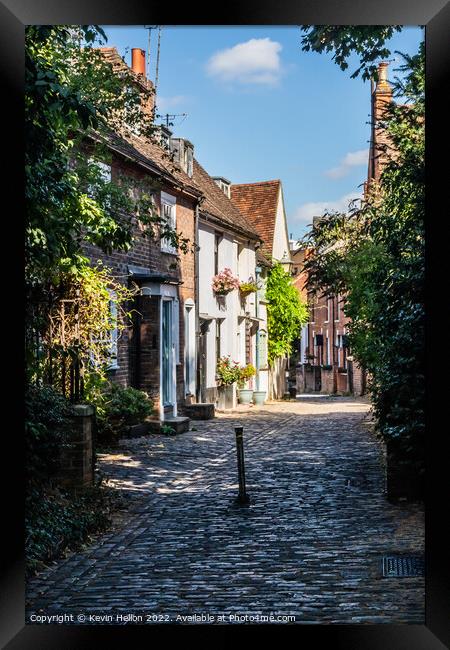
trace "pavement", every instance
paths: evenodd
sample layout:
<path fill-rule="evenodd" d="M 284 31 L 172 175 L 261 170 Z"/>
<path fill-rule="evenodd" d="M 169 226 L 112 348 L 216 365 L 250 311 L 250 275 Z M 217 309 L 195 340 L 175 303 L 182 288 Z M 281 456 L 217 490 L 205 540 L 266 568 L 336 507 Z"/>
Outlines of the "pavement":
<path fill-rule="evenodd" d="M 213 421 L 191 421 L 191 431 L 174 436 L 154 435 L 122 441 L 119 449 L 100 456 L 99 465 L 109 485 L 121 492 L 129 507 L 117 516 L 114 527 L 83 552 L 74 553 L 28 581 L 26 621 L 34 623 L 52 623 L 64 615 L 66 624 L 231 624 L 268 622 L 322 624 L 424 624 L 424 577 L 384 577 L 381 570 L 383 555 L 420 556 L 424 550 L 424 516 L 422 503 L 389 503 L 384 495 L 383 448 L 374 434 L 366 399 L 336 397 L 319 400 L 313 399 L 291 400 L 219 414 Z M 238 487 L 234 426 L 244 426 L 246 481 L 251 503 L 246 507 L 235 503 Z"/>

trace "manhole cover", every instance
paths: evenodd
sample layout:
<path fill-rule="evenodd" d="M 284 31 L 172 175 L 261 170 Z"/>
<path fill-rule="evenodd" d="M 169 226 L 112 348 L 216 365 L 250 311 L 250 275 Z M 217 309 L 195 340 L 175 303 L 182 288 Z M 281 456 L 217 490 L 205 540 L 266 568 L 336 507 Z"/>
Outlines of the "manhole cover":
<path fill-rule="evenodd" d="M 385 556 L 382 560 L 382 571 L 383 577 L 411 577 L 424 576 L 424 561 L 422 557 L 402 556 Z"/>

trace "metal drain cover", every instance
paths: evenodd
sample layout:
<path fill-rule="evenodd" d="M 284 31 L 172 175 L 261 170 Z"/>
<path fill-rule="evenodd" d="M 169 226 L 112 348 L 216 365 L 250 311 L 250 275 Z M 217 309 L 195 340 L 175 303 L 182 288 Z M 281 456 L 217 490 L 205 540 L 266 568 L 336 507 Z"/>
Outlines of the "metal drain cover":
<path fill-rule="evenodd" d="M 423 557 L 415 556 L 384 556 L 382 559 L 382 571 L 383 577 L 415 577 L 424 576 L 424 561 Z"/>

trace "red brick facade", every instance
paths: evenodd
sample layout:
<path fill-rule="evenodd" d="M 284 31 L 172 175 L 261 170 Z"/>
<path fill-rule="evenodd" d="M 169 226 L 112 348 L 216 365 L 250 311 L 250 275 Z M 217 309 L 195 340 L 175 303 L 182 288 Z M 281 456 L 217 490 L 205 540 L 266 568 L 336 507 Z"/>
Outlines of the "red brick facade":
<path fill-rule="evenodd" d="M 150 281 L 153 273 L 157 282 L 177 285 L 177 297 L 179 301 L 179 363 L 176 370 L 177 376 L 177 400 L 179 404 L 184 404 L 184 330 L 183 323 L 184 303 L 189 298 L 195 301 L 195 284 L 194 254 L 190 247 L 189 252 L 176 255 L 161 251 L 161 241 L 157 235 L 153 240 L 144 235 L 143 229 L 136 218 L 130 216 L 133 226 L 134 241 L 131 249 L 127 252 L 115 252 L 107 255 L 93 245 L 84 244 L 84 251 L 94 264 L 98 259 L 111 270 L 115 279 L 127 286 L 131 287 L 133 282 L 142 285 L 142 279 L 135 280 L 129 267 L 138 267 L 143 271 L 147 269 Z M 145 390 L 158 406 L 160 398 L 160 296 L 139 295 L 130 307 L 133 311 L 132 321 L 123 331 L 118 341 L 117 350 L 117 368 L 108 371 L 112 380 L 124 386 L 132 386 Z M 193 244 L 195 237 L 194 226 L 197 197 L 188 194 L 166 183 L 160 189 L 176 198 L 176 230 Z M 113 181 L 120 174 L 135 180 L 152 179 L 146 171 L 141 168 L 138 162 L 133 163 L 114 153 L 111 162 L 111 177 Z M 156 207 L 160 210 L 160 190 L 155 193 Z"/>
<path fill-rule="evenodd" d="M 162 146 L 138 133 L 127 132 L 124 127 L 123 133 L 110 133 L 107 144 L 112 158 L 108 162 L 111 166 L 111 181 L 118 181 L 122 176 L 131 181 L 144 182 L 152 187 L 155 209 L 162 214 L 161 198 L 164 193 L 166 203 L 170 203 L 175 221 L 172 225 L 178 234 L 189 241 L 188 252 L 168 252 L 168 247 L 161 244 L 158 227 L 151 239 L 136 217 L 129 215 L 133 233 L 133 245 L 129 251 L 106 254 L 94 246 L 85 243 L 84 251 L 94 265 L 98 259 L 110 269 L 114 278 L 125 286 L 137 288 L 137 293 L 126 309 L 132 313 L 131 322 L 127 322 L 117 342 L 117 363 L 108 371 L 112 381 L 145 390 L 153 400 L 161 416 L 168 410 L 176 414 L 177 406 L 183 406 L 185 401 L 185 356 L 184 317 L 186 300 L 195 303 L 195 258 L 194 254 L 196 210 L 201 193 L 182 161 L 171 160 Z M 133 53 L 133 82 L 140 88 L 142 112 L 152 119 L 154 107 L 154 90 L 152 82 L 145 78 L 145 53 L 135 49 Z M 118 73 L 129 68 L 114 48 L 102 48 L 102 54 Z M 165 346 L 165 374 L 162 369 L 163 349 L 162 301 L 170 302 L 170 311 L 165 321 L 166 333 Z M 166 389 L 166 407 L 162 407 L 163 384 Z"/>
<path fill-rule="evenodd" d="M 191 250 L 187 253 L 172 254 L 163 252 L 159 238 L 149 240 L 135 219 L 134 221 L 134 245 L 127 253 L 115 252 L 108 256 L 95 246 L 84 244 L 84 250 L 94 264 L 98 259 L 113 272 L 114 277 L 126 286 L 132 286 L 133 278 L 129 267 L 138 267 L 146 269 L 157 277 L 166 278 L 163 282 L 177 283 L 179 306 L 179 356 L 180 362 L 177 366 L 177 401 L 184 404 L 184 303 L 189 298 L 195 301 L 194 270 L 194 254 Z M 118 368 L 110 371 L 111 379 L 125 386 L 133 386 L 146 391 L 155 402 L 155 406 L 159 406 L 160 394 L 160 296 L 139 295 L 132 306 L 133 312 L 132 322 L 123 331 L 117 343 L 117 364 Z M 194 219 L 196 199 L 182 194 L 173 188 L 166 186 L 162 190 L 176 197 L 176 229 L 185 237 L 194 243 Z M 118 170 L 130 177 L 140 177 L 141 173 L 134 166 L 115 157 L 112 162 L 112 179 Z M 155 201 L 160 209 L 160 199 L 158 194 Z"/>

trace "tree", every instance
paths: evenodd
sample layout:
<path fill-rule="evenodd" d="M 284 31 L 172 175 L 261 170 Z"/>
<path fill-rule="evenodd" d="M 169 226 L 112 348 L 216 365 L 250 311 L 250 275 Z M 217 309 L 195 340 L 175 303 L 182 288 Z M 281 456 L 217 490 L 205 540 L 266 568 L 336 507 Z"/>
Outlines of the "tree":
<path fill-rule="evenodd" d="M 267 310 L 268 336 L 268 356 L 269 364 L 273 365 L 275 358 L 290 354 L 292 350 L 292 343 L 299 334 L 302 325 L 308 321 L 308 314 L 306 304 L 301 301 L 298 291 L 293 285 L 291 276 L 285 271 L 280 263 L 275 263 L 268 275 L 266 291 L 266 297 L 268 301 Z"/>
<path fill-rule="evenodd" d="M 27 295 L 27 338 L 28 366 L 34 373 L 36 358 L 36 336 L 48 339 L 49 319 L 56 301 L 70 293 L 69 285 L 77 286 L 91 276 L 88 270 L 90 263 L 81 250 L 83 242 L 93 243 L 107 253 L 129 249 L 133 240 L 132 220 L 138 217 L 148 237 L 155 237 L 155 226 L 160 227 L 162 236 L 169 237 L 186 250 L 187 243 L 178 237 L 154 210 L 151 194 L 158 185 L 158 180 L 133 183 L 123 175 L 114 180 L 106 179 L 98 162 L 107 163 L 109 159 L 108 140 L 112 133 L 120 134 L 138 128 L 142 136 L 152 139 L 154 130 L 152 115 L 141 110 L 141 93 L 132 71 L 115 71 L 96 46 L 104 44 L 106 37 L 101 28 L 94 26 L 27 26 L 25 48 L 26 222 L 25 251 L 26 263 L 25 272 Z M 100 303 L 111 280 L 103 273 L 88 288 L 97 287 Z M 107 322 L 106 311 L 101 322 Z"/>
<path fill-rule="evenodd" d="M 303 51 L 311 51 L 319 53 L 328 52 L 334 52 L 332 59 L 343 70 L 347 70 L 349 57 L 354 53 L 359 56 L 359 66 L 350 76 L 355 79 L 361 73 L 363 80 L 373 79 L 377 80 L 377 61 L 390 58 L 391 51 L 386 43 L 395 33 L 402 31 L 402 26 L 316 26 L 304 25 L 301 29 L 303 34 L 301 41 Z"/>
<path fill-rule="evenodd" d="M 409 463 L 420 475 L 424 469 L 424 406 L 425 398 L 424 375 L 424 226 L 425 204 L 424 129 L 424 44 L 415 56 L 404 56 L 404 64 L 401 69 L 406 75 L 403 81 L 396 79 L 394 94 L 406 98 L 407 104 L 389 104 L 380 128 L 386 129 L 389 141 L 384 153 L 389 157 L 378 184 L 373 183 L 360 209 L 355 208 L 347 214 L 328 214 L 316 223 L 305 239 L 311 251 L 305 266 L 310 278 L 310 287 L 321 291 L 346 293 L 345 313 L 351 320 L 349 324 L 350 342 L 356 358 L 370 373 L 370 391 L 378 430 L 398 456 Z"/>

